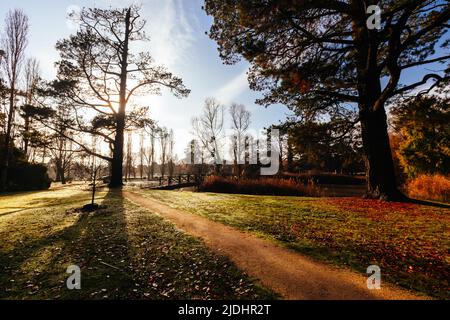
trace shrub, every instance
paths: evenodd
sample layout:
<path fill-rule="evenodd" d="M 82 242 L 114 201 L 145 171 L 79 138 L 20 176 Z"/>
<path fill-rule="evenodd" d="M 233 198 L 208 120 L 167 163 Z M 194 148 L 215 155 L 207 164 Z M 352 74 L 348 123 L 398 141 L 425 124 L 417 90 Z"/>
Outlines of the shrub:
<path fill-rule="evenodd" d="M 51 181 L 48 175 L 46 166 L 39 164 L 31 164 L 27 162 L 26 157 L 23 151 L 15 147 L 11 142 L 11 152 L 9 162 L 7 191 L 30 191 L 47 189 L 51 186 Z M 0 158 L 5 157 L 5 151 L 4 144 L 0 142 Z M 0 133 L 0 141 L 4 140 L 4 135 Z"/>
<path fill-rule="evenodd" d="M 434 175 L 421 175 L 416 178 L 412 180 L 407 183 L 406 188 L 407 192 L 410 197 L 415 198 L 427 200 L 432 200 L 446 202 L 450 202 L 450 176 Z"/>
<path fill-rule="evenodd" d="M 9 169 L 9 184 L 8 189 L 12 191 L 30 191 L 47 189 L 51 186 L 51 181 L 47 173 L 47 168 L 40 164 L 24 164 Z"/>
<path fill-rule="evenodd" d="M 294 196 L 320 196 L 321 192 L 319 188 L 314 183 L 310 182 L 306 184 L 299 183 L 293 180 L 268 178 L 254 179 L 247 179 L 225 178 L 216 176 L 212 176 L 206 178 L 199 188 L 200 191 L 222 193 L 239 194 L 262 195 Z"/>
<path fill-rule="evenodd" d="M 314 173 L 312 174 L 308 173 L 294 174 L 290 173 L 283 176 L 284 177 L 289 177 L 294 178 L 304 183 L 308 183 L 309 181 L 313 181 L 318 184 L 339 185 L 364 185 L 366 182 L 365 177 L 359 176 L 353 176 L 340 174 L 326 173 Z"/>

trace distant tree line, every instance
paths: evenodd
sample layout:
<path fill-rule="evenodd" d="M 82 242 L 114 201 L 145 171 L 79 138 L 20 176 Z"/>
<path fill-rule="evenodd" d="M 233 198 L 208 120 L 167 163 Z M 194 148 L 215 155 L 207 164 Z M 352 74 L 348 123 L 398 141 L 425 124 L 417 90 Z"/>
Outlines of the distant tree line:
<path fill-rule="evenodd" d="M 277 174 L 319 172 L 346 174 L 356 174 L 364 172 L 364 167 L 361 138 L 356 129 L 343 119 L 336 119 L 332 122 L 301 121 L 294 116 L 282 124 L 270 126 L 261 132 L 250 132 L 251 120 L 251 114 L 243 104 L 232 103 L 228 108 L 229 130 L 225 130 L 226 107 L 214 98 L 208 98 L 205 102 L 202 113 L 192 119 L 192 126 L 194 138 L 187 148 L 187 162 L 192 164 L 197 172 L 205 172 L 217 174 L 231 174 L 238 177 L 251 177 L 259 176 L 259 170 L 263 165 L 261 160 L 270 157 L 272 152 L 278 153 L 280 167 Z M 278 140 L 273 145 L 270 140 L 271 130 L 279 130 Z"/>

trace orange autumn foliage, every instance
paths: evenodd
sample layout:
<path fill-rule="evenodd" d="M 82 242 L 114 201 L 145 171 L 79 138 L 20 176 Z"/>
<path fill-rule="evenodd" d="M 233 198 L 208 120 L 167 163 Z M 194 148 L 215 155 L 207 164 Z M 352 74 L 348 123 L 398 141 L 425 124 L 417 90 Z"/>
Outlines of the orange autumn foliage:
<path fill-rule="evenodd" d="M 294 196 L 320 196 L 321 194 L 320 188 L 317 185 L 310 181 L 306 184 L 300 183 L 290 179 L 263 178 L 259 179 L 245 179 L 227 178 L 215 176 L 211 176 L 206 178 L 199 188 L 200 191 L 207 192 L 238 194 L 263 195 Z"/>
<path fill-rule="evenodd" d="M 413 198 L 446 202 L 450 202 L 450 177 L 436 174 L 437 175 L 421 175 L 407 183 L 406 188 L 408 195 Z"/>

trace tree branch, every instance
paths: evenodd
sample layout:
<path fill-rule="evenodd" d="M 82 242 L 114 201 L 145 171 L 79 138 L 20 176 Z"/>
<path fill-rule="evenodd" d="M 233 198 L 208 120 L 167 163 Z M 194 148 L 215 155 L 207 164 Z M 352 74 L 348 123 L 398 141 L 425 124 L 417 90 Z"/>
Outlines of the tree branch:
<path fill-rule="evenodd" d="M 393 96 L 412 90 L 418 87 L 427 83 L 430 79 L 434 79 L 437 80 L 437 83 L 448 80 L 450 79 L 450 76 L 443 77 L 437 74 L 428 74 L 420 81 L 395 91 L 392 95 Z"/>

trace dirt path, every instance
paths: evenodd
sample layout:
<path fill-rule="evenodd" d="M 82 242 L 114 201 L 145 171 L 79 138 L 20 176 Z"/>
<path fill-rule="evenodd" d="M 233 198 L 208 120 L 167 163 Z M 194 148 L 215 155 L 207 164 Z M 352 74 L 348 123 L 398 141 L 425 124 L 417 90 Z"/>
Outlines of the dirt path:
<path fill-rule="evenodd" d="M 251 276 L 257 278 L 264 285 L 279 293 L 286 299 L 296 300 L 307 299 L 424 299 L 407 291 L 382 283 L 382 290 L 368 290 L 366 284 L 367 278 L 358 274 L 314 261 L 309 258 L 279 246 L 271 242 L 207 219 L 181 210 L 175 209 L 157 201 L 126 190 L 123 194 L 131 201 L 160 215 L 173 223 L 179 228 L 190 234 L 200 238 L 212 249 L 228 257 L 241 269 Z"/>

